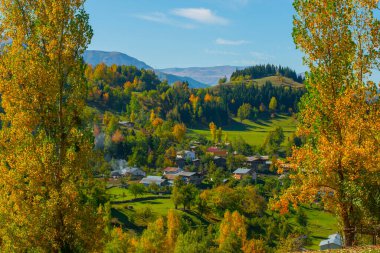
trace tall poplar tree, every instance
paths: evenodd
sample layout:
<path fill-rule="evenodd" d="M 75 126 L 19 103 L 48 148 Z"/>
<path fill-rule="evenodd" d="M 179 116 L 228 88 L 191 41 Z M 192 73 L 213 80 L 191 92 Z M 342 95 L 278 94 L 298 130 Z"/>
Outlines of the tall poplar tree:
<path fill-rule="evenodd" d="M 103 230 L 102 219 L 97 207 L 97 199 L 94 193 L 91 165 L 93 144 L 90 131 L 82 120 L 82 113 L 85 105 L 86 85 L 84 74 L 85 67 L 82 56 L 92 36 L 92 30 L 88 23 L 88 17 L 83 8 L 84 0 L 0 0 L 0 42 L 6 42 L 0 53 L 0 82 L 1 104 L 4 111 L 1 115 L 0 148 L 0 251 L 11 252 L 41 251 L 46 252 L 91 252 L 101 247 Z"/>
<path fill-rule="evenodd" d="M 305 55 L 304 60 L 310 71 L 306 79 L 308 93 L 302 100 L 301 112 L 299 116 L 300 124 L 298 134 L 304 136 L 307 141 L 303 147 L 295 149 L 291 160 L 294 165 L 293 185 L 288 189 L 277 204 L 285 212 L 290 203 L 311 202 L 318 196 L 322 198 L 325 207 L 336 214 L 341 224 L 346 246 L 355 244 L 355 234 L 359 225 L 367 225 L 379 222 L 380 198 L 380 108 L 378 87 L 371 80 L 371 72 L 379 67 L 380 31 L 380 21 L 374 17 L 374 12 L 378 7 L 378 0 L 294 0 L 295 13 L 293 37 L 297 46 Z"/>

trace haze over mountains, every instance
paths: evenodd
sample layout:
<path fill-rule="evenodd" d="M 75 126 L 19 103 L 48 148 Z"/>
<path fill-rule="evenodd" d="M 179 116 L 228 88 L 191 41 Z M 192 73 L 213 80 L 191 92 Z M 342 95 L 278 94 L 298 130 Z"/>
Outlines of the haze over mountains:
<path fill-rule="evenodd" d="M 118 52 L 110 52 L 91 50 L 87 50 L 84 54 L 84 60 L 88 63 L 94 66 L 103 62 L 107 65 L 117 64 L 118 65 L 131 65 L 141 69 L 141 68 L 154 70 L 161 80 L 168 80 L 168 83 L 171 84 L 177 81 L 187 81 L 192 88 L 203 88 L 217 84 L 219 79 L 226 76 L 229 79 L 233 72 L 237 69 L 243 69 L 244 67 L 225 66 L 213 67 L 202 67 L 180 68 L 155 69 L 144 62 L 137 59 L 126 54 Z"/>
<path fill-rule="evenodd" d="M 180 68 L 176 68 L 158 69 L 162 72 L 179 76 L 187 76 L 206 84 L 212 86 L 218 83 L 219 79 L 226 76 L 229 80 L 232 74 L 238 69 L 243 69 L 246 67 L 228 66 L 218 66 L 216 67 L 200 67 Z"/>

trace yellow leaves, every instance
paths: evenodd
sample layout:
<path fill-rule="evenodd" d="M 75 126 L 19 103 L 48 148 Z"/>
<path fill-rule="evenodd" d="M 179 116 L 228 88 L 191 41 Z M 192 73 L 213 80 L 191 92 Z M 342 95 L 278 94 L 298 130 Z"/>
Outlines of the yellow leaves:
<path fill-rule="evenodd" d="M 84 2 L 77 0 L 47 1 L 19 1 L 3 0 L 0 6 L 0 29 L 6 38 L 11 38 L 12 42 L 2 54 L 0 64 L 0 92 L 2 96 L 2 107 L 6 113 L 1 116 L 4 123 L 0 133 L 0 142 L 2 146 L 0 170 L 3 172 L 0 178 L 0 216 L 6 218 L 0 221 L 0 241 L 0 251 L 59 251 L 64 243 L 68 245 L 78 245 L 89 251 L 99 246 L 102 240 L 94 242 L 89 238 L 102 237 L 103 226 L 90 203 L 79 203 L 79 193 L 88 195 L 88 199 L 93 199 L 91 191 L 81 191 L 84 184 L 89 190 L 93 185 L 90 163 L 93 159 L 92 145 L 83 133 L 83 129 L 78 129 L 78 119 L 84 108 L 85 85 L 80 56 L 88 44 L 91 34 L 89 30 L 87 19 L 76 15 Z M 92 70 L 88 68 L 85 73 L 90 77 Z M 93 90 L 91 95 L 96 96 L 97 90 Z"/>
<path fill-rule="evenodd" d="M 160 126 L 165 122 L 160 118 L 155 118 L 152 123 L 153 126 L 156 127 Z"/>
<path fill-rule="evenodd" d="M 175 124 L 173 130 L 173 134 L 176 139 L 178 142 L 182 142 L 183 139 L 186 133 L 187 129 L 185 125 L 186 124 L 181 123 L 179 124 Z"/>

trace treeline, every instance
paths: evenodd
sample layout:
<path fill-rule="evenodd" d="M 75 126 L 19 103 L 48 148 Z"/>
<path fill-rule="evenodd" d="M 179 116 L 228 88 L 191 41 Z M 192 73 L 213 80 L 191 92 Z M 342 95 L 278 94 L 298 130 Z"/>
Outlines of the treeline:
<path fill-rule="evenodd" d="M 231 77 L 231 81 L 235 81 L 248 80 L 258 79 L 270 76 L 281 75 L 281 76 L 290 78 L 295 81 L 301 83 L 303 83 L 304 79 L 301 75 L 299 75 L 293 70 L 288 67 L 277 66 L 268 64 L 266 65 L 260 65 L 249 67 L 245 69 L 241 70 L 237 70 L 233 73 Z"/>
<path fill-rule="evenodd" d="M 286 113 L 297 111 L 297 104 L 305 90 L 290 87 L 274 86 L 269 82 L 262 86 L 242 84 L 231 86 L 222 85 L 208 89 L 190 89 L 187 83 L 176 82 L 172 87 L 165 82 L 161 82 L 152 70 L 142 70 L 129 66 L 108 66 L 101 64 L 95 67 L 88 66 L 86 73 L 89 94 L 88 103 L 102 110 L 120 113 L 141 125 L 147 125 L 152 109 L 160 119 L 184 123 L 188 126 L 207 125 L 212 122 L 220 126 L 228 125 L 233 117 L 237 115 L 239 107 L 245 104 L 250 104 L 253 109 L 256 118 L 275 112 Z M 276 108 L 269 110 L 269 104 L 273 97 L 277 100 Z"/>

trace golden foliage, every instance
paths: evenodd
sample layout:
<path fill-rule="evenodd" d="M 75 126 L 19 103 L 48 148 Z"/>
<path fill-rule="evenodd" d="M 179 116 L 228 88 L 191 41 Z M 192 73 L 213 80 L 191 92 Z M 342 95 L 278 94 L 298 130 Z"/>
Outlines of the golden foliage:
<path fill-rule="evenodd" d="M 81 57 L 92 36 L 92 31 L 88 24 L 88 18 L 83 9 L 84 0 L 72 0 L 26 1 L 0 0 L 0 41 L 13 41 L 5 45 L 0 60 L 0 90 L 4 112 L 1 116 L 2 126 L 0 134 L 0 242 L 0 252 L 16 252 L 33 251 L 52 252 L 61 250 L 72 251 L 95 251 L 102 247 L 103 225 L 102 216 L 93 204 L 97 201 L 92 190 L 96 183 L 92 178 L 91 163 L 94 158 L 90 127 L 83 129 L 81 119 L 85 103 L 86 87 L 84 75 L 84 68 Z"/>
<path fill-rule="evenodd" d="M 336 213 L 340 218 L 346 233 L 345 236 L 347 245 L 351 246 L 353 238 L 352 228 L 370 218 L 379 206 L 370 202 L 370 192 L 379 188 L 380 154 L 380 105 L 378 97 L 378 89 L 374 83 L 369 81 L 372 70 L 377 68 L 379 59 L 380 23 L 374 16 L 373 10 L 377 8 L 378 1 L 345 0 L 341 1 L 316 1 L 296 0 L 294 4 L 297 14 L 294 20 L 294 39 L 297 45 L 306 55 L 304 61 L 311 68 L 306 80 L 309 93 L 303 99 L 302 111 L 299 116 L 301 123 L 297 133 L 308 141 L 303 147 L 294 149 L 293 155 L 290 159 L 294 173 L 291 177 L 294 183 L 274 206 L 286 212 L 290 203 L 311 202 L 318 195 L 323 198 L 326 208 Z"/>
<path fill-rule="evenodd" d="M 187 129 L 185 125 L 186 124 L 180 123 L 182 124 L 175 124 L 173 130 L 173 134 L 175 138 L 176 138 L 178 142 L 182 142 L 183 139 L 186 133 Z"/>

